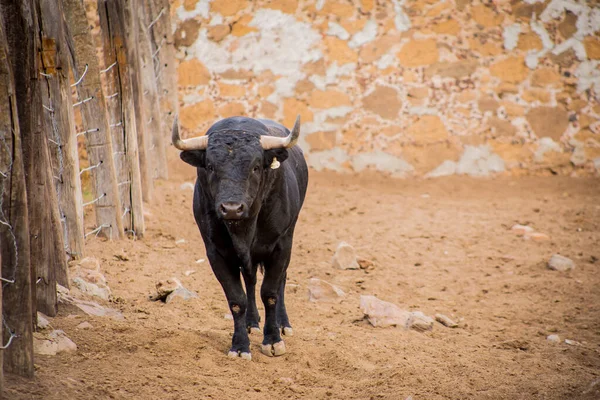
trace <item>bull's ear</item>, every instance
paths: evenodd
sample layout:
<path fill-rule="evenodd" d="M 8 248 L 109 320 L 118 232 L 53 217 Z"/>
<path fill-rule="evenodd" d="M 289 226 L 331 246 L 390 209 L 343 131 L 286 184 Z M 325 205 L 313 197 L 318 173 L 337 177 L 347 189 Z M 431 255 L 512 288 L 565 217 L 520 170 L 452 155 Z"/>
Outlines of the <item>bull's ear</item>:
<path fill-rule="evenodd" d="M 185 162 L 195 167 L 203 168 L 205 167 L 206 151 L 204 150 L 192 150 L 188 151 L 184 151 L 180 153 L 180 158 Z"/>
<path fill-rule="evenodd" d="M 274 158 L 276 157 L 278 162 L 284 162 L 288 157 L 288 150 L 284 148 L 278 148 L 274 149 L 264 150 L 264 167 L 266 168 L 270 167 L 272 163 Z"/>

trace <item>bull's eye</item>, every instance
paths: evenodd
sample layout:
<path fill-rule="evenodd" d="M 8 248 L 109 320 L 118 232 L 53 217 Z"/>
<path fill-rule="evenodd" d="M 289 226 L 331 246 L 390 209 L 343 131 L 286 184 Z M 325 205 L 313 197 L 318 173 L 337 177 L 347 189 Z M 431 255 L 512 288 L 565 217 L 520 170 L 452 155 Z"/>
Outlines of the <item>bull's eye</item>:
<path fill-rule="evenodd" d="M 253 170 L 254 173 L 258 173 L 260 171 L 260 167 L 258 165 L 254 167 Z"/>
<path fill-rule="evenodd" d="M 209 164 L 207 167 L 207 170 L 210 172 L 214 172 L 214 168 L 213 165 Z"/>

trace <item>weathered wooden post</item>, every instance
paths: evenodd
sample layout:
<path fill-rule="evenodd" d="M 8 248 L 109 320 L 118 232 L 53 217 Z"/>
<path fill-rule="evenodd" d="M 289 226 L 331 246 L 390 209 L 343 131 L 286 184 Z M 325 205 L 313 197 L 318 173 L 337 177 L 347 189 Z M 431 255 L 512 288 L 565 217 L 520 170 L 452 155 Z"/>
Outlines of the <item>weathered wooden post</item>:
<path fill-rule="evenodd" d="M 129 69 L 127 51 L 125 47 L 123 3 L 116 0 L 98 0 L 98 9 L 101 31 L 105 64 L 110 65 L 111 71 L 107 73 L 106 80 L 110 98 L 110 102 L 107 107 L 112 122 L 110 126 L 113 130 L 113 146 L 117 175 L 119 183 L 119 191 L 123 207 L 123 214 L 125 229 L 137 236 L 143 236 L 145 229 L 143 214 L 142 194 L 136 124 L 131 83 L 131 73 Z"/>
<path fill-rule="evenodd" d="M 147 118 L 147 132 L 150 132 L 152 140 L 150 148 L 152 156 L 152 164 L 153 178 L 168 179 L 168 171 L 166 153 L 166 133 L 162 121 L 162 114 L 160 110 L 159 98 L 157 82 L 152 55 L 151 39 L 149 31 L 152 27 L 162 16 L 164 10 L 152 19 L 146 15 L 146 10 L 144 6 L 143 0 L 141 0 L 137 8 L 137 14 L 139 34 L 138 41 L 139 58 L 141 62 L 141 76 L 144 102 L 142 106 L 149 111 Z"/>
<path fill-rule="evenodd" d="M 175 57 L 175 51 L 171 27 L 170 4 L 168 0 L 145 0 L 148 11 L 147 15 L 156 16 L 153 20 L 154 23 L 149 30 L 151 35 L 152 52 L 157 80 L 157 85 L 160 102 L 161 111 L 163 114 L 163 128 L 168 142 L 170 131 L 174 117 L 177 113 L 178 107 L 177 84 L 177 75 Z"/>
<path fill-rule="evenodd" d="M 118 187 L 114 162 L 112 140 L 106 110 L 105 98 L 101 89 L 100 73 L 95 46 L 92 39 L 83 4 L 81 0 L 62 0 L 63 7 L 69 32 L 68 36 L 73 42 L 72 62 L 77 80 L 75 84 L 80 101 L 72 105 L 81 108 L 85 127 L 83 132 L 77 133 L 85 136 L 86 146 L 91 165 L 80 172 L 90 171 L 93 177 L 93 182 L 95 198 L 83 206 L 95 204 L 97 228 L 88 234 L 101 232 L 106 236 L 117 238 L 123 237 L 124 233 Z"/>
<path fill-rule="evenodd" d="M 141 65 L 138 47 L 139 37 L 138 20 L 136 11 L 139 6 L 139 0 L 123 0 L 124 19 L 125 45 L 130 68 L 133 100 L 135 114 L 138 143 L 139 158 L 143 200 L 147 202 L 152 201 L 154 190 L 152 162 L 151 152 L 150 154 L 151 140 L 150 135 L 146 135 L 147 129 L 147 114 L 144 104 L 144 97 L 141 76 Z"/>
<path fill-rule="evenodd" d="M 34 369 L 33 360 L 32 284 L 30 258 L 30 244 L 27 199 L 21 140 L 17 99 L 24 89 L 15 85 L 13 70 L 14 61 L 9 53 L 9 44 L 18 42 L 21 47 L 29 50 L 19 55 L 23 57 L 32 56 L 30 45 L 33 37 L 22 32 L 25 27 L 31 28 L 31 15 L 27 16 L 23 9 L 28 4 L 1 0 L 2 16 L 0 20 L 0 110 L 0 152 L 0 252 L 2 256 L 2 268 L 0 274 L 3 290 L 2 297 L 3 315 L 2 322 L 4 329 L 2 344 L 7 347 L 3 351 L 3 366 L 6 371 L 29 377 L 33 376 Z M 23 60 L 19 60 L 22 73 L 28 77 L 30 73 Z M 21 82 L 27 84 L 25 77 L 20 76 Z M 10 20 L 11 30 L 6 29 Z"/>
<path fill-rule="evenodd" d="M 43 87 L 46 123 L 52 127 L 48 138 L 53 163 L 56 188 L 61 216 L 61 224 L 68 258 L 82 258 L 84 250 L 84 237 L 81 181 L 79 175 L 79 162 L 72 96 L 69 78 L 70 65 L 69 58 L 69 51 L 65 38 L 64 16 L 62 10 L 62 6 L 59 0 L 40 0 L 42 36 L 42 63 L 46 72 L 42 74 L 46 79 L 46 83 Z M 57 282 L 64 286 L 68 287 L 68 280 L 65 272 L 57 271 Z"/>

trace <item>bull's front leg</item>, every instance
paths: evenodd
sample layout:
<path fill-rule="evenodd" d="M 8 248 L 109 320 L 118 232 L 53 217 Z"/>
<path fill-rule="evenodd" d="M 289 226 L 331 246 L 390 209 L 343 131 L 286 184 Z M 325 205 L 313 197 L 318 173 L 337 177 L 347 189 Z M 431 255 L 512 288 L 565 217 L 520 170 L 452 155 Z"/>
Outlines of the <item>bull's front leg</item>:
<path fill-rule="evenodd" d="M 286 350 L 285 344 L 281 338 L 281 323 L 289 326 L 289 321 L 287 321 L 287 313 L 283 319 L 281 313 L 286 311 L 283 302 L 283 292 L 284 288 L 283 284 L 290 259 L 291 247 L 291 238 L 288 240 L 284 240 L 278 244 L 270 258 L 265 264 L 265 274 L 261 290 L 261 296 L 265 309 L 264 337 L 261 350 L 266 356 L 279 356 L 285 354 Z"/>
<path fill-rule="evenodd" d="M 255 293 L 257 265 L 253 265 L 249 270 L 243 268 L 242 273 L 244 280 L 246 290 L 247 298 L 246 321 L 246 326 L 249 333 L 260 333 L 260 328 L 259 326 L 260 318 L 256 304 Z"/>
<path fill-rule="evenodd" d="M 250 343 L 246 326 L 246 321 L 247 299 L 241 283 L 240 270 L 237 263 L 223 259 L 217 251 L 211 252 L 207 253 L 211 266 L 216 277 L 223 289 L 234 321 L 234 332 L 232 340 L 232 345 L 228 353 L 228 357 L 239 357 L 249 360 L 251 359 L 250 347 Z"/>

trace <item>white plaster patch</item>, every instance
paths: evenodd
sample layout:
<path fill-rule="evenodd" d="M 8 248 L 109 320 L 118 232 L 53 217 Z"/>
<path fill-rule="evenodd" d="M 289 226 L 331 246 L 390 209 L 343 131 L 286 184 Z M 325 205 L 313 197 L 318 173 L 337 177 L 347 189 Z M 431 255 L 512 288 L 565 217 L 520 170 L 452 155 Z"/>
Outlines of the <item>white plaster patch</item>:
<path fill-rule="evenodd" d="M 326 71 L 326 76 L 313 75 L 308 78 L 319 90 L 326 90 L 326 86 L 330 84 L 335 84 L 338 80 L 337 78 L 341 76 L 351 76 L 356 68 L 356 63 L 348 63 L 341 66 L 338 66 L 337 62 L 334 62 Z"/>
<path fill-rule="evenodd" d="M 586 51 L 581 41 L 578 40 L 572 37 L 558 45 L 553 49 L 552 54 L 558 55 L 565 51 L 569 49 L 573 49 L 577 58 L 580 60 L 585 60 L 587 57 Z"/>
<path fill-rule="evenodd" d="M 410 20 L 408 16 L 404 11 L 402 7 L 404 4 L 405 0 L 393 0 L 394 6 L 394 10 L 396 14 L 394 20 L 396 28 L 400 32 L 404 32 L 410 29 L 411 25 Z"/>
<path fill-rule="evenodd" d="M 503 33 L 504 44 L 504 48 L 508 50 L 512 50 L 516 48 L 521 30 L 521 25 L 518 23 L 516 23 L 505 27 Z"/>
<path fill-rule="evenodd" d="M 333 107 L 328 109 L 324 109 L 318 112 L 314 113 L 314 122 L 319 125 L 324 124 L 327 119 L 332 118 L 339 118 L 345 116 L 353 110 L 353 108 L 349 106 L 342 106 L 338 107 Z"/>
<path fill-rule="evenodd" d="M 360 172 L 371 166 L 375 167 L 376 170 L 380 171 L 389 172 L 396 176 L 405 176 L 406 174 L 414 171 L 413 166 L 408 163 L 403 159 L 381 151 L 377 151 L 375 152 L 358 154 L 353 157 L 351 163 L 355 172 Z"/>
<path fill-rule="evenodd" d="M 200 102 L 204 100 L 204 96 L 198 93 L 190 93 L 192 94 L 188 94 L 184 95 L 183 99 L 183 103 L 186 105 L 194 104 Z"/>
<path fill-rule="evenodd" d="M 598 66 L 600 65 L 600 61 L 596 60 L 590 61 L 585 61 L 581 63 L 577 68 L 574 74 L 578 79 L 577 91 L 582 92 L 593 87 L 597 94 L 600 93 L 600 70 L 598 70 Z"/>
<path fill-rule="evenodd" d="M 320 171 L 327 169 L 340 172 L 343 171 L 342 164 L 346 162 L 349 158 L 346 152 L 340 148 L 336 148 L 331 150 L 316 152 L 311 152 L 307 155 L 307 159 L 308 165 L 314 168 L 315 170 Z"/>
<path fill-rule="evenodd" d="M 199 58 L 209 70 L 216 72 L 223 72 L 231 68 L 235 69 L 242 68 L 252 70 L 256 75 L 268 69 L 277 75 L 286 76 L 291 75 L 300 70 L 303 64 L 316 61 L 322 57 L 321 51 L 315 46 L 322 37 L 307 23 L 297 21 L 292 15 L 285 14 L 278 10 L 258 9 L 249 25 L 258 28 L 260 32 L 252 32 L 240 38 L 236 38 L 230 35 L 218 44 L 206 38 L 206 29 L 201 29 L 197 41 L 187 49 L 188 53 L 187 59 Z M 231 43 L 235 40 L 239 43 L 233 52 L 229 50 Z"/>
<path fill-rule="evenodd" d="M 491 173 L 503 172 L 505 169 L 505 164 L 503 159 L 499 156 L 491 151 L 491 147 L 488 145 L 483 145 L 479 146 L 466 146 L 462 155 L 456 166 L 456 174 L 464 174 L 472 176 L 487 176 Z"/>
<path fill-rule="evenodd" d="M 317 0 L 316 7 L 316 8 L 318 11 L 322 10 L 323 6 L 324 8 L 325 0 Z"/>
<path fill-rule="evenodd" d="M 433 178 L 454 175 L 456 172 L 457 167 L 457 163 L 453 161 L 449 160 L 445 160 L 445 161 L 433 170 L 426 174 L 424 178 Z"/>
<path fill-rule="evenodd" d="M 180 21 L 183 21 L 189 19 L 195 18 L 199 16 L 203 18 L 209 18 L 210 2 L 213 0 L 199 0 L 196 4 L 194 9 L 190 11 L 185 10 L 183 5 L 177 8 L 176 13 Z"/>
<path fill-rule="evenodd" d="M 538 146 L 534 154 L 534 161 L 539 162 L 543 161 L 544 154 L 549 151 L 562 152 L 561 146 L 548 137 L 542 137 L 538 142 Z"/>
<path fill-rule="evenodd" d="M 439 111 L 438 110 L 434 108 L 417 106 L 415 107 L 411 107 L 408 109 L 408 113 L 414 115 L 438 115 Z"/>
<path fill-rule="evenodd" d="M 347 40 L 350 38 L 350 34 L 340 25 L 334 22 L 330 21 L 328 25 L 327 35 L 338 37 L 338 38 L 343 40 Z"/>
<path fill-rule="evenodd" d="M 600 30 L 600 9 L 596 8 L 593 9 L 585 4 L 585 2 L 577 2 L 573 0 L 552 0 L 541 14 L 540 17 L 543 22 L 548 22 L 552 19 L 560 18 L 563 14 L 563 11 L 570 11 L 578 17 L 576 24 L 577 30 L 573 37 L 578 40 L 582 40 L 585 36 L 594 34 L 596 31 Z"/>
<path fill-rule="evenodd" d="M 213 26 L 223 24 L 223 19 L 222 15 L 218 14 L 213 14 L 213 16 L 209 24 L 211 26 Z"/>
<path fill-rule="evenodd" d="M 349 47 L 356 48 L 361 46 L 374 40 L 377 36 L 378 24 L 373 20 L 369 20 L 365 25 L 362 30 L 353 35 L 352 39 L 348 43 Z"/>
<path fill-rule="evenodd" d="M 388 53 L 383 55 L 380 59 L 376 61 L 376 65 L 378 69 L 382 70 L 387 68 L 396 64 L 396 56 L 393 54 Z"/>

